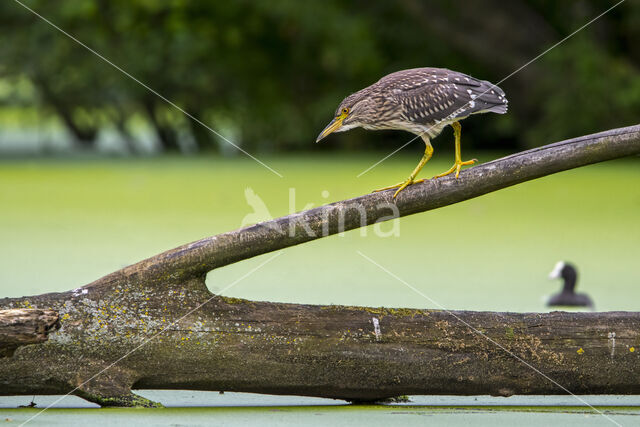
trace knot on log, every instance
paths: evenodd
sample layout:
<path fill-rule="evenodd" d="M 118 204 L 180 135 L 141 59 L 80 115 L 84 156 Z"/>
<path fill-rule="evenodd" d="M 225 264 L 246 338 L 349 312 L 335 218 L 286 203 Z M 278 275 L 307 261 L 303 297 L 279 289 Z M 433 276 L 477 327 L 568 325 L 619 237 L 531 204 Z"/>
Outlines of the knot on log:
<path fill-rule="evenodd" d="M 46 341 L 50 332 L 60 329 L 60 319 L 58 314 L 55 310 L 37 309 L 9 309 L 7 310 L 0 310 L 0 357 L 8 357 L 12 356 L 16 348 L 23 345 L 40 343 Z"/>

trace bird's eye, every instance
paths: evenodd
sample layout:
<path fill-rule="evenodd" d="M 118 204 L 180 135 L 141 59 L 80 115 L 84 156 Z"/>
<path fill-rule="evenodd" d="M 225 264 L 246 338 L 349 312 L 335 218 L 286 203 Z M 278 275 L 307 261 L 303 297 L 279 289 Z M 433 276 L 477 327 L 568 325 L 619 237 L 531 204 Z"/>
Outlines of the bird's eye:
<path fill-rule="evenodd" d="M 342 114 L 346 115 L 347 114 L 349 113 L 349 108 L 343 108 L 342 110 Z"/>

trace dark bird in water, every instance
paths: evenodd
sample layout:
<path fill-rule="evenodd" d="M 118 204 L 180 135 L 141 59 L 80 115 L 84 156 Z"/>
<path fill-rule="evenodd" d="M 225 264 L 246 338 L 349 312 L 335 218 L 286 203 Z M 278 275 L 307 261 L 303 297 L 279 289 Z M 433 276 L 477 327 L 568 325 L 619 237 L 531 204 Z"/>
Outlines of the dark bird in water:
<path fill-rule="evenodd" d="M 593 308 L 593 303 L 590 297 L 585 294 L 576 294 L 575 290 L 577 279 L 577 269 L 571 264 L 560 260 L 549 275 L 550 280 L 562 278 L 564 282 L 563 288 L 561 292 L 552 296 L 547 303 L 548 306 L 563 306 L 586 307 Z"/>
<path fill-rule="evenodd" d="M 455 161 L 451 169 L 433 177 L 438 178 L 454 173 L 457 179 L 462 166 L 474 164 L 477 160 L 462 161 L 461 156 L 460 140 L 461 132 L 460 121 L 473 114 L 492 112 L 502 114 L 507 113 L 507 100 L 503 91 L 495 85 L 459 72 L 438 68 L 417 68 L 395 72 L 384 77 L 377 82 L 345 98 L 338 107 L 332 120 L 318 136 L 316 143 L 334 132 L 340 132 L 359 127 L 370 130 L 378 130 L 387 129 L 408 131 L 421 137 L 426 146 L 424 155 L 407 180 L 375 191 L 380 191 L 397 188 L 394 198 L 409 185 L 424 181 L 424 179 L 416 180 L 416 176 L 431 157 L 434 151 L 430 141 L 441 133 L 448 124 L 454 129 L 455 145 Z"/>

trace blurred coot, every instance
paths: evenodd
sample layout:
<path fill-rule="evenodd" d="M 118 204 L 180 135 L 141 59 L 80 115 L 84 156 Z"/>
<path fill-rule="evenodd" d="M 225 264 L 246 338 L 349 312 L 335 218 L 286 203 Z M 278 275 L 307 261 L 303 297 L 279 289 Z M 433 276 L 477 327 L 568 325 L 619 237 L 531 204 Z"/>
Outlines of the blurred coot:
<path fill-rule="evenodd" d="M 575 293 L 575 289 L 577 281 L 577 271 L 574 265 L 560 260 L 549 275 L 550 280 L 562 278 L 564 282 L 561 292 L 554 295 L 548 300 L 547 305 L 551 307 L 560 306 L 583 307 L 587 307 L 593 309 L 593 303 L 591 299 L 588 295 Z"/>

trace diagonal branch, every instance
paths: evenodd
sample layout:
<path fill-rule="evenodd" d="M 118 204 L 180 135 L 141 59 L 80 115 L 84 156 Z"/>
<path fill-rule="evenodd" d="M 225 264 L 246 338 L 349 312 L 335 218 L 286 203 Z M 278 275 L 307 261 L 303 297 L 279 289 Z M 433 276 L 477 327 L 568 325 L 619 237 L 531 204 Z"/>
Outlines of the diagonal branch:
<path fill-rule="evenodd" d="M 263 254 L 371 224 L 438 208 L 460 202 L 527 181 L 570 169 L 626 156 L 640 154 L 640 125 L 610 130 L 559 142 L 515 154 L 462 171 L 459 178 L 448 177 L 413 185 L 404 190 L 394 202 L 392 197 L 394 190 L 375 193 L 337 202 L 196 241 L 162 253 L 104 277 L 90 285 L 108 284 L 123 279 L 143 279 L 146 283 L 165 281 L 169 278 L 176 281 L 201 276 L 213 269 Z"/>

